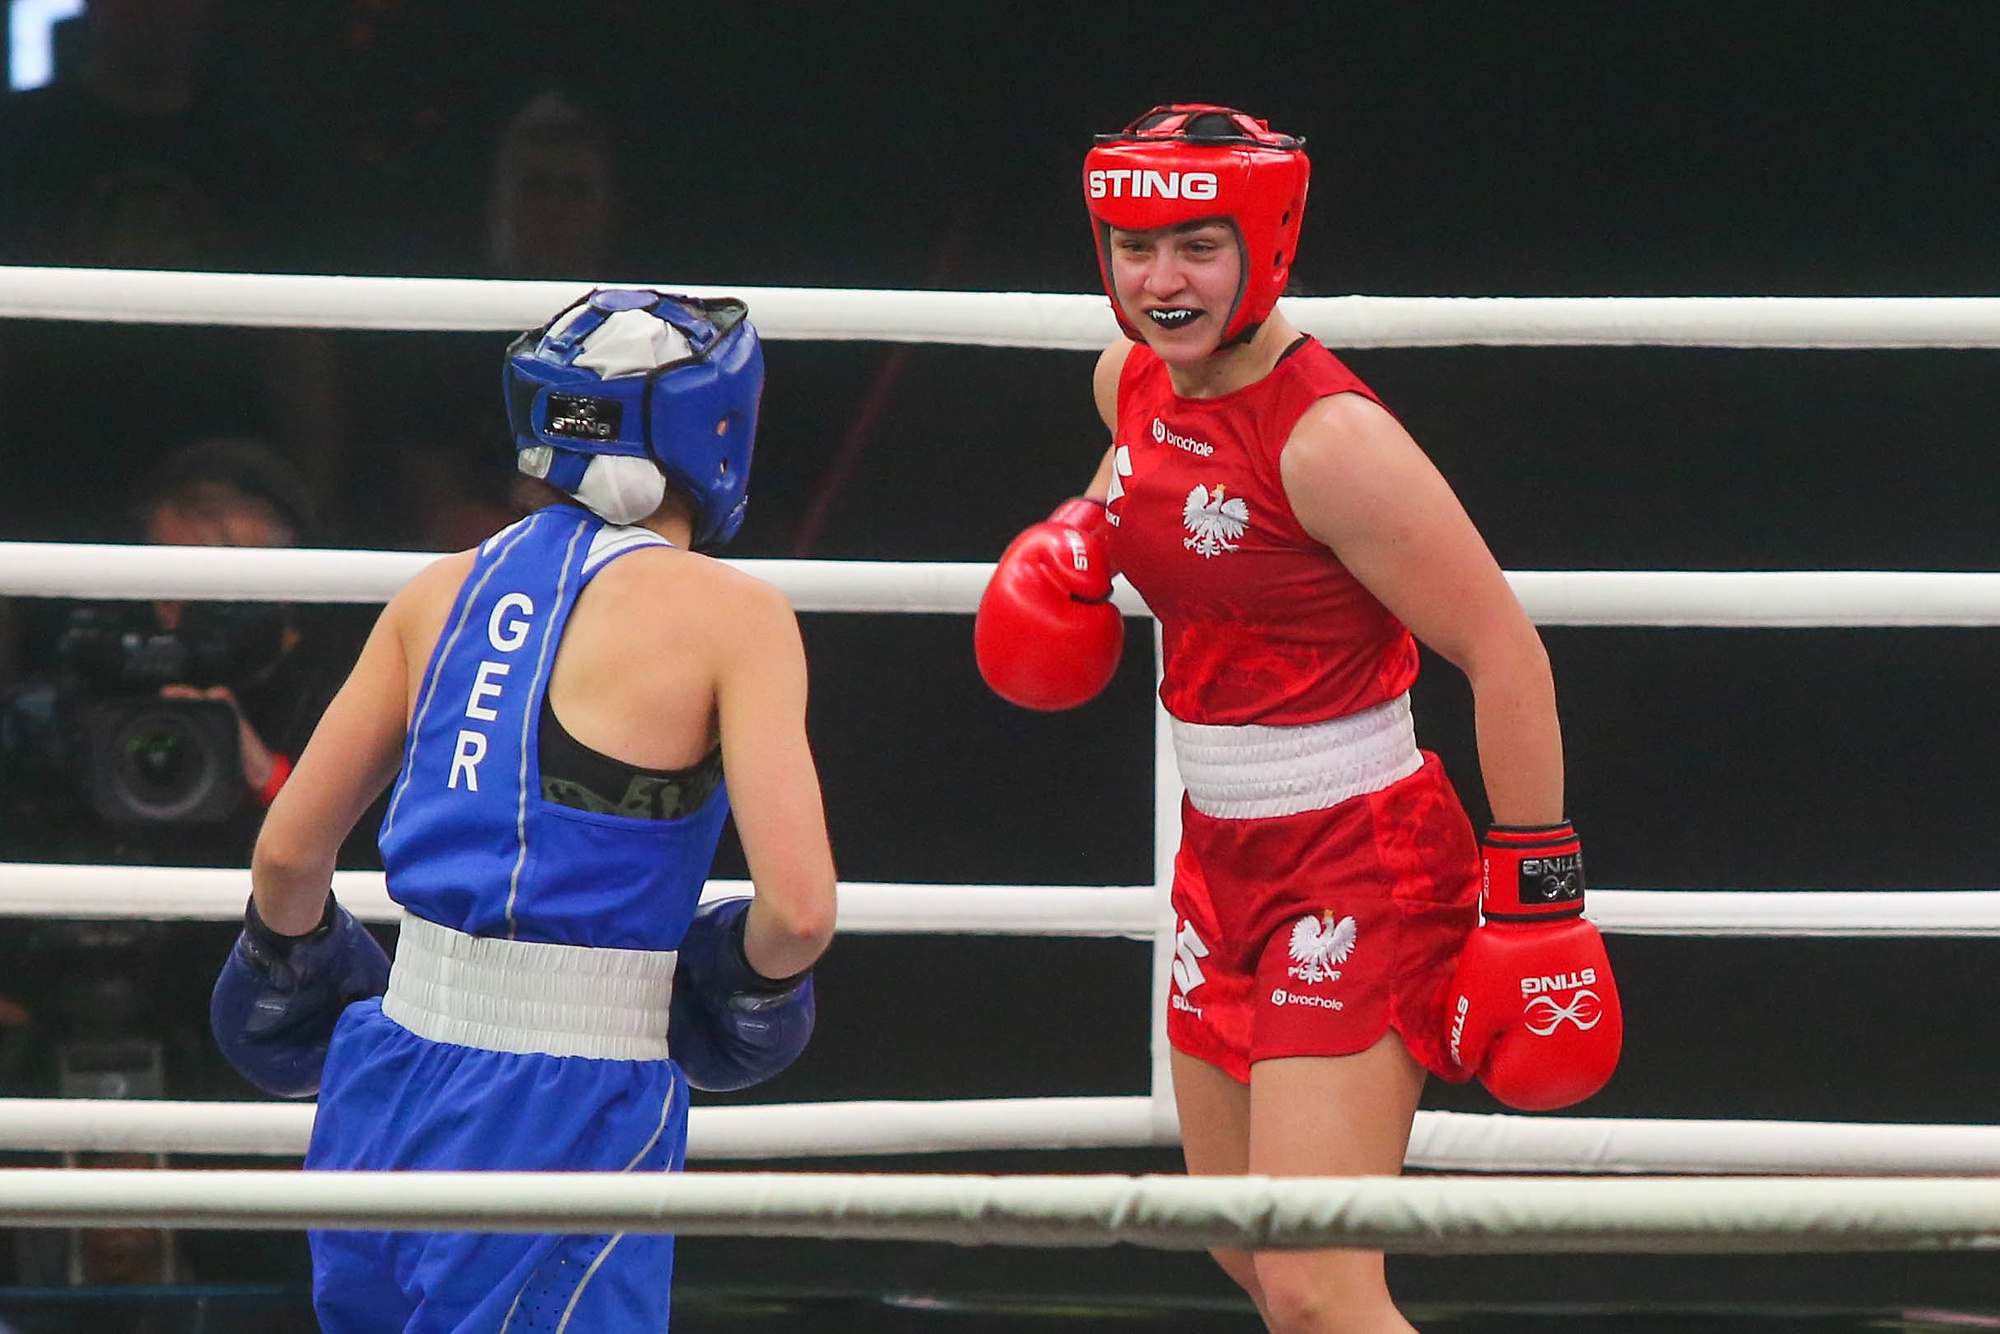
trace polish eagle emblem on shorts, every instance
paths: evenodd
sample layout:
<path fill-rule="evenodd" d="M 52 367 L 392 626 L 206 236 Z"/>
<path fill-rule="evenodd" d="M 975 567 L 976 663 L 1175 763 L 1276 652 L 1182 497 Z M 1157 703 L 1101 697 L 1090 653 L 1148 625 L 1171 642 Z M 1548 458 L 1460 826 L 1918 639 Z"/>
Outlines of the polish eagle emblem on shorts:
<path fill-rule="evenodd" d="M 1249 511 L 1244 498 L 1225 495 L 1225 486 L 1218 484 L 1211 493 L 1207 487 L 1198 484 L 1188 493 L 1183 510 L 1184 525 L 1191 535 L 1184 539 L 1184 546 L 1206 559 L 1237 549 L 1237 541 L 1246 533 L 1249 523 Z"/>
<path fill-rule="evenodd" d="M 1294 965 L 1288 969 L 1290 975 L 1308 984 L 1339 978 L 1335 966 L 1345 962 L 1353 952 L 1358 934 L 1357 920 L 1351 915 L 1342 917 L 1336 922 L 1332 910 L 1323 910 L 1319 915 L 1302 917 L 1295 923 L 1290 935 L 1289 952 Z"/>

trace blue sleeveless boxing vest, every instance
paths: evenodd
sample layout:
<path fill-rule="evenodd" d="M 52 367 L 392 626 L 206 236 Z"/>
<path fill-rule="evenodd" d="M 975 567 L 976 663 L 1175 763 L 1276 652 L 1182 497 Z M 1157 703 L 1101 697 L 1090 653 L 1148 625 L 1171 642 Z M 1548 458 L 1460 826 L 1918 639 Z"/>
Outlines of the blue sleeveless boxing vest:
<path fill-rule="evenodd" d="M 719 785 L 699 811 L 665 821 L 583 811 L 543 800 L 538 755 L 538 726 L 548 679 L 568 616 L 585 584 L 613 558 L 662 540 L 644 529 L 615 527 L 574 506 L 554 505 L 539 511 L 482 543 L 428 664 L 380 840 L 389 894 L 413 914 L 469 934 L 594 947 L 665 950 L 676 948 L 698 901 L 728 808 L 726 789 Z"/>

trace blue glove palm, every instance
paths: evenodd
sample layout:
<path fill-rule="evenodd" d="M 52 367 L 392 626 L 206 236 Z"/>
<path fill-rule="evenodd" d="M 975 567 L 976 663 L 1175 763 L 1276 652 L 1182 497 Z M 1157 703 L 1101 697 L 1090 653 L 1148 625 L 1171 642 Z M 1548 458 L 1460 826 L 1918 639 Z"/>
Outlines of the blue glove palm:
<path fill-rule="evenodd" d="M 711 1091 L 731 1091 L 760 1083 L 788 1067 L 806 1047 L 814 1026 L 816 1010 L 810 972 L 783 980 L 766 979 L 748 964 L 743 945 L 749 898 L 732 898 L 699 907 L 680 946 L 670 1009 L 669 1050 L 693 1087 Z"/>
<path fill-rule="evenodd" d="M 321 924 L 304 936 L 283 936 L 271 930 L 257 914 L 253 900 L 246 912 L 246 924 L 219 976 L 211 996 L 211 1029 L 224 1056 L 240 1074 L 270 1095 L 301 1098 L 316 1095 L 332 1031 L 342 1012 L 352 1002 L 384 994 L 390 969 L 388 957 L 364 927 L 329 895 Z"/>

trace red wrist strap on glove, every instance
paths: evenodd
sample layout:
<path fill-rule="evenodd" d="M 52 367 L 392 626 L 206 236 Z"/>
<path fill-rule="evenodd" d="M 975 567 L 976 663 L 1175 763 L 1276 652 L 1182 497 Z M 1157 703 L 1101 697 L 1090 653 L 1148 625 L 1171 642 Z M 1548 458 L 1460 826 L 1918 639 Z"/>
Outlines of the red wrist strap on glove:
<path fill-rule="evenodd" d="M 270 775 L 263 787 L 256 794 L 256 799 L 260 805 L 267 808 L 271 805 L 289 777 L 293 769 L 292 761 L 286 756 L 280 753 L 272 752 L 273 767 Z"/>
<path fill-rule="evenodd" d="M 1508 922 L 1541 922 L 1582 915 L 1585 885 L 1579 842 L 1570 821 L 1538 826 L 1492 826 L 1482 842 L 1482 895 L 1484 916 L 1489 920 Z"/>

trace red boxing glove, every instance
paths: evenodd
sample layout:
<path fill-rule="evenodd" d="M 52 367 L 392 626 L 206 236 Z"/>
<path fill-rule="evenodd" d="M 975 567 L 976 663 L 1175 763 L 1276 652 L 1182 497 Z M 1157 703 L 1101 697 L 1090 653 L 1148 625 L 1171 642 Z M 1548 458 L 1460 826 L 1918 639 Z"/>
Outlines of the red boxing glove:
<path fill-rule="evenodd" d="M 1027 529 L 1008 547 L 981 598 L 975 624 L 975 653 L 982 677 L 1001 698 L 1027 708 L 1051 711 L 1076 707 L 1096 696 L 1110 681 L 1122 651 L 1123 617 L 1110 600 L 1112 572 L 1100 537 L 1106 521 L 1102 502 L 1077 498 L 1064 503 L 1045 521 Z"/>
<path fill-rule="evenodd" d="M 1570 824 L 1538 827 L 1494 827 L 1482 845 L 1484 923 L 1469 936 L 1447 996 L 1448 1052 L 1461 1071 L 1478 1079 L 1501 1103 L 1534 1112 L 1569 1106 L 1599 1091 L 1614 1072 L 1622 1043 L 1622 1009 L 1601 936 L 1582 916 L 1584 889 L 1580 847 Z"/>

